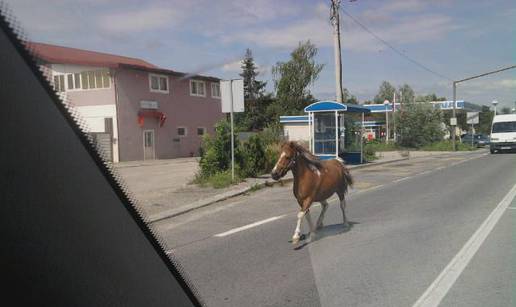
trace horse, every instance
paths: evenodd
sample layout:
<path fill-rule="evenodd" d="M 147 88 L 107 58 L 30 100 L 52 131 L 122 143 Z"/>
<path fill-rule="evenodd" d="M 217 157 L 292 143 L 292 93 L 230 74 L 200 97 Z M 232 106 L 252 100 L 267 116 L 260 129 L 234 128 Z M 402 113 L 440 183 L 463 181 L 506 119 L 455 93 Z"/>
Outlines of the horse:
<path fill-rule="evenodd" d="M 343 226 L 347 229 L 349 226 L 345 213 L 346 203 L 345 196 L 348 191 L 348 187 L 352 187 L 353 183 L 353 179 L 348 169 L 340 158 L 328 160 L 321 160 L 296 142 L 291 141 L 284 143 L 281 147 L 281 151 L 280 156 L 272 171 L 271 175 L 274 180 L 278 180 L 284 176 L 291 169 L 294 178 L 293 183 L 293 193 L 300 207 L 300 210 L 297 215 L 297 222 L 292 241 L 293 244 L 297 244 L 300 239 L 300 228 L 303 217 L 306 217 L 310 230 L 310 238 L 312 241 L 315 231 L 323 228 L 323 221 L 325 213 L 328 207 L 327 199 L 337 192 L 340 202 L 340 206 L 343 217 Z M 311 205 L 315 202 L 321 202 L 322 209 L 314 229 L 309 210 Z"/>

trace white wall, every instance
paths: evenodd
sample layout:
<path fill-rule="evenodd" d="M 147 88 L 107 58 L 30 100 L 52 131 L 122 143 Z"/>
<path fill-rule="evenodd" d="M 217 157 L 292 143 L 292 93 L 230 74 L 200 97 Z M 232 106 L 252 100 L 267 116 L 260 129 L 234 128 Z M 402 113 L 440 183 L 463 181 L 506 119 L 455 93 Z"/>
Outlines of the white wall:
<path fill-rule="evenodd" d="M 288 140 L 293 141 L 309 141 L 309 131 L 308 124 L 306 123 L 284 123 L 283 126 L 284 135 L 288 137 Z"/>
<path fill-rule="evenodd" d="M 87 132 L 105 132 L 105 118 L 112 118 L 113 122 L 113 162 L 119 162 L 118 135 L 118 127 L 116 109 L 115 105 L 97 105 L 95 106 L 82 106 L 76 107 L 76 109 L 86 124 Z"/>

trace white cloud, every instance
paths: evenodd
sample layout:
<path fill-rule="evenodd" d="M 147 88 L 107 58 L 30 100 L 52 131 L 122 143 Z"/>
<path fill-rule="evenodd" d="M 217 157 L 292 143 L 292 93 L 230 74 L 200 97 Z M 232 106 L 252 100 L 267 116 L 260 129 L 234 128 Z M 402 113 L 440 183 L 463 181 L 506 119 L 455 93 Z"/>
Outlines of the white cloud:
<path fill-rule="evenodd" d="M 108 31 L 115 33 L 125 33 L 142 32 L 171 26 L 180 22 L 184 16 L 181 12 L 175 9 L 169 8 L 152 7 L 141 10 L 122 11 L 103 15 L 99 17 L 99 24 L 102 29 Z"/>

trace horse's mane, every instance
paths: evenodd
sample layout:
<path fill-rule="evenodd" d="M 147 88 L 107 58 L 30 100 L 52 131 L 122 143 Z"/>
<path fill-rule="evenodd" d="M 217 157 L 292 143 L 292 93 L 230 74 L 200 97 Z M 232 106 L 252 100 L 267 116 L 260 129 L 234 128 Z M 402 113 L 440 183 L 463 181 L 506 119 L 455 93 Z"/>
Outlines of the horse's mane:
<path fill-rule="evenodd" d="M 316 156 L 314 155 L 308 150 L 306 148 L 295 142 L 291 142 L 291 146 L 300 154 L 299 156 L 305 159 L 305 160 L 308 164 L 313 166 L 317 168 L 317 169 L 321 169 L 323 166 L 320 159 Z"/>

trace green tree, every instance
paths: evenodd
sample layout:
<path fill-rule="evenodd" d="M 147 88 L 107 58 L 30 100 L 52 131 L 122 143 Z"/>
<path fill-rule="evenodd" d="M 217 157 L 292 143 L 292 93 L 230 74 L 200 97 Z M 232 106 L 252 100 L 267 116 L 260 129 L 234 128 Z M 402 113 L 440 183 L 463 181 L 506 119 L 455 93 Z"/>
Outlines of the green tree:
<path fill-rule="evenodd" d="M 264 95 L 266 82 L 257 80 L 258 73 L 251 49 L 247 49 L 242 63 L 242 71 L 240 75 L 243 79 L 244 85 L 245 112 L 235 114 L 235 122 L 238 129 L 243 131 L 256 130 L 261 130 L 266 124 L 265 111 L 270 101 L 270 97 L 264 99 Z"/>
<path fill-rule="evenodd" d="M 394 86 L 390 83 L 387 81 L 383 81 L 380 86 L 377 95 L 373 98 L 374 103 L 379 104 L 383 104 L 385 100 L 392 101 L 393 99 L 394 93 L 396 90 Z"/>
<path fill-rule="evenodd" d="M 325 65 L 317 64 L 315 60 L 318 50 L 309 40 L 305 42 L 300 42 L 298 46 L 291 54 L 291 58 L 286 62 L 278 62 L 272 69 L 275 90 L 276 92 L 276 105 L 272 107 L 276 112 L 280 112 L 286 115 L 291 114 L 299 114 L 305 106 L 316 100 L 311 95 L 309 88 L 318 78 L 319 74 Z"/>
<path fill-rule="evenodd" d="M 397 98 L 397 102 L 404 103 L 410 103 L 414 101 L 415 94 L 413 89 L 407 84 L 403 84 L 405 85 L 399 87 L 399 91 L 397 92 L 401 95 L 398 97 Z"/>
<path fill-rule="evenodd" d="M 399 144 L 406 147 L 418 148 L 431 143 L 442 140 L 444 133 L 442 125 L 443 118 L 442 113 L 439 109 L 435 109 L 430 103 L 409 103 L 404 107 L 403 112 L 396 113 L 396 120 L 397 124 L 396 129 L 399 137 L 398 140 Z"/>
<path fill-rule="evenodd" d="M 477 129 L 478 133 L 489 135 L 491 131 L 492 120 L 494 116 L 494 113 L 490 110 L 489 106 L 482 106 L 482 108 L 479 114 L 479 123 Z"/>
<path fill-rule="evenodd" d="M 420 95 L 415 98 L 416 102 L 424 102 L 441 101 L 445 101 L 448 99 L 445 97 L 436 97 L 438 96 L 434 93 L 430 94 L 424 95 Z"/>
<path fill-rule="evenodd" d="M 511 114 L 511 108 L 509 107 L 504 107 L 500 110 L 499 114 Z"/>

